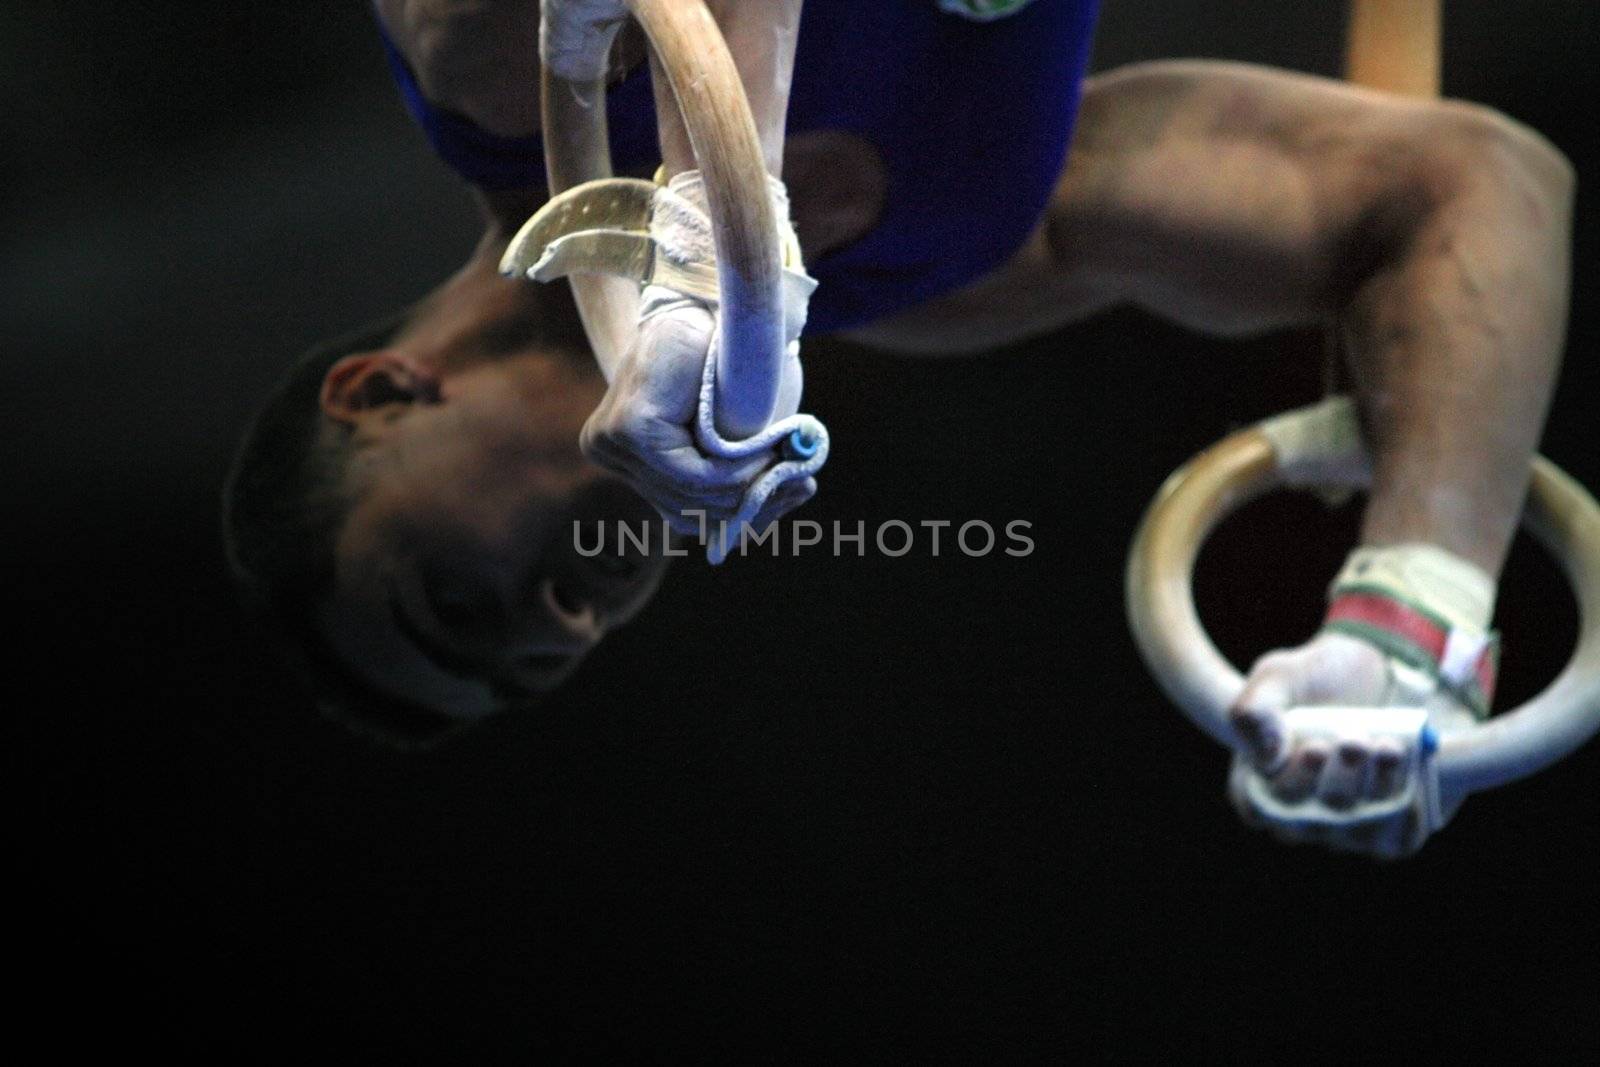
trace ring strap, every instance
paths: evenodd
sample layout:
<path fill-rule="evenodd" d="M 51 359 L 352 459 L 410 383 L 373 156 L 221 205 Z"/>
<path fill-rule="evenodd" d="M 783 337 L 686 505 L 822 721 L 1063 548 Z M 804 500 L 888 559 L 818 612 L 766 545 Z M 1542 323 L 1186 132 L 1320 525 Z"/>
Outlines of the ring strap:
<path fill-rule="evenodd" d="M 660 186 L 640 179 L 614 178 L 586 182 L 552 198 L 529 219 L 510 242 L 499 265 L 502 273 L 544 283 L 573 274 L 599 274 L 665 287 L 716 306 L 720 297 L 717 264 L 713 261 L 686 261 L 668 254 L 650 233 L 652 208 Z M 786 305 L 804 305 L 817 283 L 804 273 L 798 244 L 791 229 L 784 227 L 782 283 Z"/>
<path fill-rule="evenodd" d="M 1423 671 L 1470 710 L 1479 720 L 1487 718 L 1497 677 L 1500 642 L 1498 632 L 1476 633 L 1464 627 L 1456 627 L 1435 613 L 1384 588 L 1358 583 L 1343 583 L 1334 587 L 1322 631 L 1341 633 L 1366 642 L 1411 667 Z"/>

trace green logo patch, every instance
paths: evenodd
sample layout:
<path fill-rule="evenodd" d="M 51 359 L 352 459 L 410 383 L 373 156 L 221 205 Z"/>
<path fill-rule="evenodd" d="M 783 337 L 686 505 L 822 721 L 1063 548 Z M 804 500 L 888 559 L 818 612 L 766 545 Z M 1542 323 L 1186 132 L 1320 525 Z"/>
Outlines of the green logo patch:
<path fill-rule="evenodd" d="M 937 0 L 941 10 L 977 21 L 991 21 L 1013 14 L 1029 4 L 1033 0 Z"/>

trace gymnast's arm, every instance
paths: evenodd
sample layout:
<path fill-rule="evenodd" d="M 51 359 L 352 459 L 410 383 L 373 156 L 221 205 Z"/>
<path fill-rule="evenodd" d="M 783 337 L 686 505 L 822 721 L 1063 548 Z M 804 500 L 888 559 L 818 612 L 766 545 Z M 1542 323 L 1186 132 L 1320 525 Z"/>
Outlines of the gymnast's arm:
<path fill-rule="evenodd" d="M 646 290 L 640 331 L 609 373 L 608 390 L 583 428 L 580 444 L 588 458 L 620 475 L 682 531 L 691 533 L 698 524 L 686 515 L 699 511 L 710 522 L 731 518 L 771 459 L 766 455 L 737 458 L 703 454 L 693 434 L 704 368 L 713 332 L 706 307 L 655 287 Z M 539 4 L 532 0 L 379 0 L 379 16 L 430 102 L 502 137 L 522 137 L 537 131 Z M 780 174 L 789 91 L 802 0 L 706 0 L 745 88 L 767 170 Z M 489 228 L 467 275 L 498 283 L 494 267 L 509 239 L 546 198 L 541 188 L 476 189 Z M 658 68 L 652 75 L 662 159 L 669 177 L 696 166 L 689 139 L 664 75 Z M 788 482 L 756 517 L 757 526 L 802 503 L 817 488 L 814 479 Z M 786 353 L 775 419 L 795 412 L 799 402 L 801 379 L 798 351 Z M 610 67 L 615 74 L 644 54 L 642 39 L 630 21 L 614 44 Z M 576 315 L 571 301 L 542 300 L 570 322 Z"/>
<path fill-rule="evenodd" d="M 932 351 L 971 350 L 1033 334 L 1110 305 L 1130 302 L 1202 332 L 1232 336 L 1329 321 L 1337 323 L 1349 355 L 1375 460 L 1375 486 L 1362 528 L 1364 544 L 1430 541 L 1497 575 L 1517 520 L 1560 358 L 1566 318 L 1573 172 L 1562 155 L 1537 134 L 1493 111 L 1466 103 L 1394 97 L 1315 77 L 1233 63 L 1168 60 L 1115 70 L 1089 80 L 1071 154 L 1045 219 L 1013 263 L 964 291 L 859 333 L 867 342 Z"/>
<path fill-rule="evenodd" d="M 539 0 L 375 0 L 375 9 L 389 37 L 411 67 L 426 98 L 435 105 L 469 119 L 479 127 L 500 137 L 515 138 L 534 134 L 539 128 L 539 63 L 538 46 Z M 641 58 L 635 42 L 620 43 L 614 55 L 620 60 Z"/>

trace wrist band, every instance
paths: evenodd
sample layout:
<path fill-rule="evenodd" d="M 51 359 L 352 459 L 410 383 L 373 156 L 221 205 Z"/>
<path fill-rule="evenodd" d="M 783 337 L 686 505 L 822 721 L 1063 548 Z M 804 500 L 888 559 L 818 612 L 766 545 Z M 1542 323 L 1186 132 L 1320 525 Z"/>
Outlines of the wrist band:
<path fill-rule="evenodd" d="M 1422 672 L 1463 704 L 1479 719 L 1488 717 L 1497 675 L 1500 644 L 1499 635 L 1486 626 L 1492 610 L 1493 582 L 1480 569 L 1432 545 L 1403 545 L 1381 548 L 1362 548 L 1353 553 L 1331 587 L 1323 632 L 1337 632 L 1365 641 L 1406 666 Z"/>

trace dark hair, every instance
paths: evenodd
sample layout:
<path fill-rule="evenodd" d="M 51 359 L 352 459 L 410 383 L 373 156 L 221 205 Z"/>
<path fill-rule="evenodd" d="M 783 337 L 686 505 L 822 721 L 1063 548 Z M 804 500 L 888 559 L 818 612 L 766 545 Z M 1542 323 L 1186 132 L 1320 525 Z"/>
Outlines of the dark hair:
<path fill-rule="evenodd" d="M 459 721 L 428 708 L 378 694 L 336 658 L 312 623 L 312 608 L 332 591 L 335 571 L 335 544 L 353 503 L 345 475 L 355 448 L 350 429 L 324 416 L 320 402 L 321 385 L 329 369 L 344 356 L 385 346 L 408 318 L 409 312 L 391 316 L 375 325 L 315 347 L 292 367 L 255 415 L 234 458 L 223 488 L 222 515 L 223 537 L 229 568 L 249 610 L 267 619 L 283 639 L 284 650 L 311 688 L 318 707 L 332 718 L 360 733 L 406 748 L 430 744 L 461 727 Z"/>

